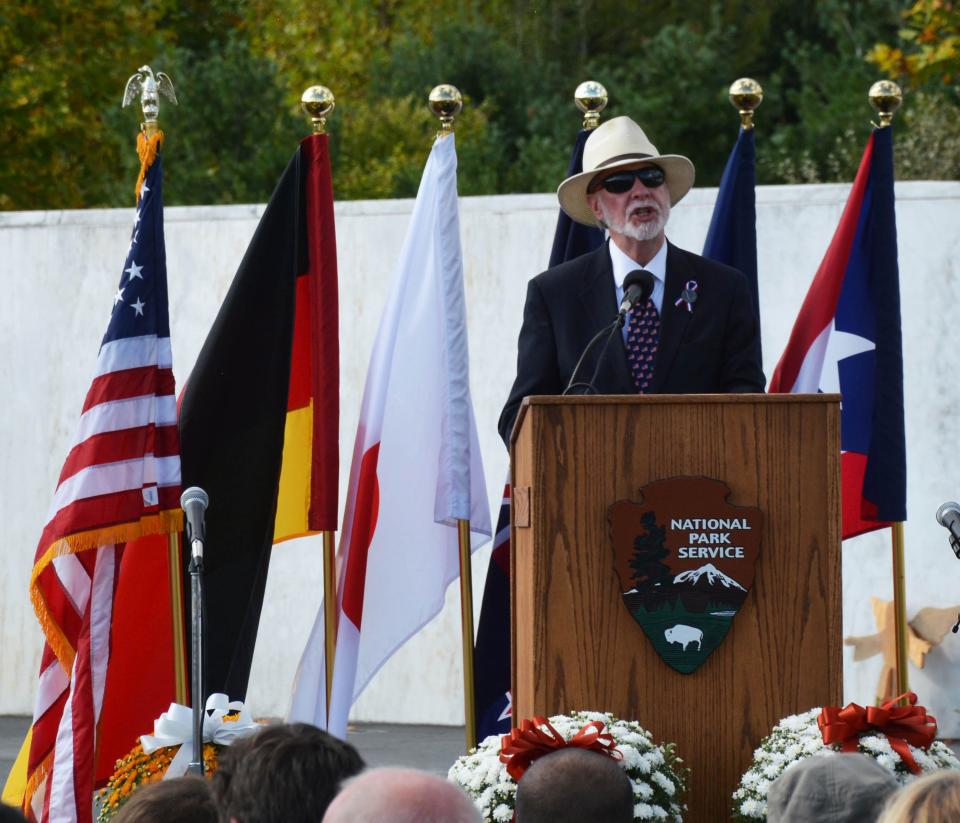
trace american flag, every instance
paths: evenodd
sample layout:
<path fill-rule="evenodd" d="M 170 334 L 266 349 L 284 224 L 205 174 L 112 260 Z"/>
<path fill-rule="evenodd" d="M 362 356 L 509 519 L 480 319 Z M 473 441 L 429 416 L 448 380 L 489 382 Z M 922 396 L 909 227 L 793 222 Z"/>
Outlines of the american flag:
<path fill-rule="evenodd" d="M 141 136 L 138 148 L 147 170 L 141 189 L 129 248 L 97 360 L 95 373 L 81 412 L 77 433 L 63 467 L 37 550 L 30 583 L 30 596 L 45 637 L 29 750 L 24 809 L 32 821 L 91 821 L 97 725 L 101 710 L 108 663 L 113 597 L 124 543 L 147 534 L 181 531 L 180 463 L 169 325 L 163 225 L 160 136 L 148 140 Z"/>

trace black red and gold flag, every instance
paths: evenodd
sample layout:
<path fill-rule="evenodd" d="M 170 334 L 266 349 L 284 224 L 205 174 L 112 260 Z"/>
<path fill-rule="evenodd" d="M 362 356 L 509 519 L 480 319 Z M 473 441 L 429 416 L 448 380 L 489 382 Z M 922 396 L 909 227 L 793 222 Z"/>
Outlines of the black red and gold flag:
<path fill-rule="evenodd" d="M 269 202 L 184 389 L 179 416 L 184 486 L 198 485 L 209 494 L 204 564 L 207 613 L 205 682 L 207 692 L 224 692 L 234 699 L 245 698 L 273 543 L 336 528 L 338 487 L 339 363 L 337 275 L 332 187 L 327 134 L 304 138 L 283 174 Z"/>

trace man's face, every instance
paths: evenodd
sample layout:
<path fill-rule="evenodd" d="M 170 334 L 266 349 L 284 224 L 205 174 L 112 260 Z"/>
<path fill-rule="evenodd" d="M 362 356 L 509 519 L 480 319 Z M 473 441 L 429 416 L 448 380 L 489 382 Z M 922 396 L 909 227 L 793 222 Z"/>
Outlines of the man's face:
<path fill-rule="evenodd" d="M 670 214 L 670 200 L 669 191 L 665 183 L 653 188 L 647 186 L 635 177 L 631 187 L 623 193 L 612 193 L 603 188 L 602 181 L 631 170 L 650 167 L 655 164 L 638 163 L 625 169 L 620 168 L 594 180 L 591 184 L 592 193 L 588 194 L 588 201 L 596 217 L 604 223 L 613 235 L 621 235 L 637 241 L 653 240 L 662 234 Z"/>

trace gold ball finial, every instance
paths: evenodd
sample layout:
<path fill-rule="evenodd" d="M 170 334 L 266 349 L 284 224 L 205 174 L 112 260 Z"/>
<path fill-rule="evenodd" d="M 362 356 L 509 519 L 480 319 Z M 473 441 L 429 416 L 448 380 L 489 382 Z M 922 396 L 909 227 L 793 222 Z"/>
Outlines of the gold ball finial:
<path fill-rule="evenodd" d="M 325 134 L 326 117 L 335 109 L 335 99 L 333 94 L 327 87 L 320 85 L 315 85 L 306 89 L 301 96 L 301 104 L 304 111 L 311 119 L 314 134 Z"/>
<path fill-rule="evenodd" d="M 881 128 L 889 127 L 895 113 L 902 104 L 902 92 L 900 88 L 895 82 L 888 80 L 882 80 L 875 83 L 870 87 L 868 95 L 870 103 L 879 115 Z"/>
<path fill-rule="evenodd" d="M 578 85 L 575 91 L 574 98 L 577 106 L 584 115 L 582 126 L 586 130 L 592 130 L 599 125 L 600 115 L 608 103 L 608 94 L 606 88 L 598 82 L 587 80 Z"/>
<path fill-rule="evenodd" d="M 763 100 L 763 92 L 759 83 L 751 78 L 744 77 L 736 80 L 729 88 L 729 98 L 732 105 L 737 109 L 741 119 L 741 126 L 745 131 L 754 128 L 753 113 Z"/>
<path fill-rule="evenodd" d="M 459 90 L 451 84 L 442 84 L 433 88 L 429 95 L 429 107 L 432 113 L 440 119 L 441 126 L 437 137 L 443 137 L 454 132 L 454 119 L 461 110 L 463 105 L 463 99 Z"/>

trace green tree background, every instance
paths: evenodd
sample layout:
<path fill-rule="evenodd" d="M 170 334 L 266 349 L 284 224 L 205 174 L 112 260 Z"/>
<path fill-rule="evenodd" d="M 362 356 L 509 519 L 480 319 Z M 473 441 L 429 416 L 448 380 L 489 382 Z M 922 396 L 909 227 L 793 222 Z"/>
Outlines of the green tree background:
<path fill-rule="evenodd" d="M 339 103 L 329 122 L 337 199 L 402 197 L 414 195 L 436 124 L 425 105 L 426 93 L 439 82 L 453 82 L 465 94 L 466 106 L 457 123 L 461 194 L 553 191 L 564 173 L 579 120 L 571 92 L 582 79 L 604 82 L 611 96 L 604 118 L 630 113 L 661 149 L 690 155 L 696 162 L 698 185 L 717 185 L 738 121 L 726 98 L 730 81 L 751 75 L 764 86 L 765 100 L 758 113 L 758 181 L 764 183 L 850 181 L 874 115 L 866 102 L 866 90 L 879 77 L 893 77 L 905 87 L 905 105 L 895 121 L 899 179 L 960 178 L 960 56 L 957 3 L 950 0 L 819 0 L 815 3 L 698 0 L 630 3 L 608 0 L 454 2 L 447 0 L 344 0 L 334 4 L 292 0 L 154 0 L 124 5 L 102 0 L 35 0 L 0 7 L 0 209 L 49 209 L 121 206 L 131 203 L 139 109 L 119 107 L 124 82 L 144 62 L 172 76 L 181 106 L 162 104 L 161 123 L 168 136 L 165 195 L 169 205 L 265 201 L 307 124 L 297 103 L 304 87 L 319 82 L 332 88 Z"/>

